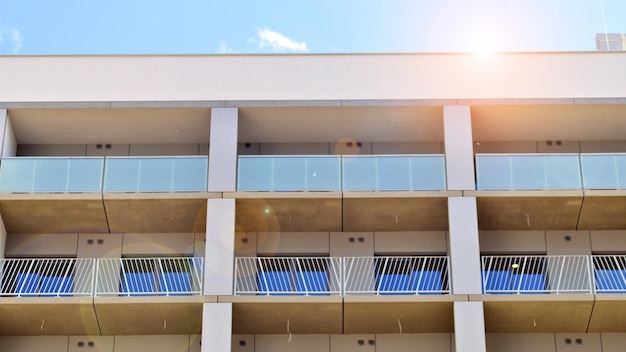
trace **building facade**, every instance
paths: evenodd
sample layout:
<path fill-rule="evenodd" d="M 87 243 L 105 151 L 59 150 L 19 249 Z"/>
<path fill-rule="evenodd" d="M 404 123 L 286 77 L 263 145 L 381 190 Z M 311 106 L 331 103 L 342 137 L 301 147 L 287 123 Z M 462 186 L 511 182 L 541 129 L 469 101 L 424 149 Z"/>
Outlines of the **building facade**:
<path fill-rule="evenodd" d="M 0 56 L 0 211 L 2 218 L 0 249 L 0 350 L 21 351 L 300 351 L 617 352 L 626 346 L 626 54 L 614 52 L 585 53 L 322 55 L 109 56 Z"/>

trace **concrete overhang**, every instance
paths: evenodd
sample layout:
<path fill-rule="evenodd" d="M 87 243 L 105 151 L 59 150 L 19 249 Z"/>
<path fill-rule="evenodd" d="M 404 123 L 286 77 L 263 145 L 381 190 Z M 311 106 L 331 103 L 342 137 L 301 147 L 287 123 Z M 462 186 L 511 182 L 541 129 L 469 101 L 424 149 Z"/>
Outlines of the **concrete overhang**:
<path fill-rule="evenodd" d="M 222 302 L 233 302 L 233 334 L 285 334 L 289 331 L 294 334 L 341 334 L 343 330 L 343 297 L 335 296 L 225 296 L 220 296 L 218 300 Z"/>
<path fill-rule="evenodd" d="M 530 294 L 528 295 L 470 295 L 470 301 L 482 301 L 484 305 L 485 329 L 486 333 L 556 333 L 564 332 L 573 333 L 586 333 L 594 305 L 594 295 L 579 294 L 539 295 Z"/>
<path fill-rule="evenodd" d="M 203 303 L 207 301 L 216 301 L 216 297 L 190 296 L 181 296 L 179 297 L 95 297 L 93 303 L 102 335 L 143 335 L 166 334 L 170 335 L 183 334 L 200 334 L 202 326 Z"/>
<path fill-rule="evenodd" d="M 39 297 L 13 298 L 3 296 L 0 300 L 0 335 L 9 336 L 69 335 L 100 335 L 98 322 L 91 297 L 53 297 L 49 298 Z"/>
<path fill-rule="evenodd" d="M 578 223 L 578 230 L 621 230 L 626 228 L 626 190 L 586 190 L 580 215 L 580 219 Z"/>
<path fill-rule="evenodd" d="M 626 295 L 621 293 L 619 294 L 596 294 L 595 298 L 595 302 L 588 329 L 588 333 L 607 332 L 626 332 Z"/>
<path fill-rule="evenodd" d="M 478 221 L 480 230 L 576 230 L 583 201 L 583 191 L 579 190 L 565 191 L 465 191 L 464 196 L 473 196 L 477 198 Z"/>
<path fill-rule="evenodd" d="M 344 334 L 413 333 L 447 333 L 454 332 L 454 323 L 453 302 L 458 301 L 468 301 L 468 295 L 439 295 L 425 296 L 344 296 Z"/>

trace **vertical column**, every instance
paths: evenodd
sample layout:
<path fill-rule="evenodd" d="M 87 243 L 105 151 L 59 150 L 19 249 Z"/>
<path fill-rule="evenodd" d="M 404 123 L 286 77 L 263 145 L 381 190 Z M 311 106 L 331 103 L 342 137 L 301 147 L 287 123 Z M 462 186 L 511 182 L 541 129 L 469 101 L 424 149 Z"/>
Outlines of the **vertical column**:
<path fill-rule="evenodd" d="M 449 232 L 449 240 L 451 264 L 452 286 L 454 294 L 482 294 L 481 279 L 480 254 L 477 219 L 476 201 L 476 197 L 449 197 L 448 202 Z"/>
<path fill-rule="evenodd" d="M 235 191 L 236 187 L 237 151 L 238 121 L 238 108 L 213 108 L 211 112 L 211 126 L 210 135 L 208 192 L 230 192 Z"/>
<path fill-rule="evenodd" d="M 444 106 L 444 126 L 445 148 L 447 179 L 447 190 L 474 190 L 475 186 L 472 133 L 470 107 L 468 106 Z"/>
<path fill-rule="evenodd" d="M 483 302 L 454 302 L 454 314 L 455 336 L 455 342 L 456 352 L 486 352 L 486 341 L 484 327 L 484 323 Z"/>
<path fill-rule="evenodd" d="M 6 109 L 0 109 L 0 136 L 1 140 L 0 146 L 2 146 L 2 151 L 1 156 L 15 156 L 15 147 L 16 147 L 15 139 L 12 127 L 10 123 L 9 117 Z M 5 258 L 5 246 L 7 233 L 2 219 L 0 219 L 0 258 Z M 11 149 L 14 151 L 10 154 L 11 148 L 6 147 L 8 141 L 10 146 L 12 141 L 15 146 Z M 9 155 L 5 154 L 5 151 L 9 152 Z M 7 134 L 10 136 L 7 139 Z"/>
<path fill-rule="evenodd" d="M 204 303 L 203 308 L 203 315 L 201 347 L 201 352 L 231 352 L 232 326 L 232 303 Z"/>
<path fill-rule="evenodd" d="M 233 295 L 233 289 L 234 255 L 235 231 L 235 199 L 208 199 L 207 208 L 207 218 L 206 241 L 204 264 L 204 295 Z"/>

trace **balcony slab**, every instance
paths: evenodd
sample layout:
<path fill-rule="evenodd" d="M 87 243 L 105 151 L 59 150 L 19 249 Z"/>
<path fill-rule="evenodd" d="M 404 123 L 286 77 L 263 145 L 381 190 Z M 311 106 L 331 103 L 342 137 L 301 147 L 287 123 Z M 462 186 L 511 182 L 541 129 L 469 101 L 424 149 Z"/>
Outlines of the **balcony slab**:
<path fill-rule="evenodd" d="M 203 304 L 205 300 L 203 296 L 177 296 L 171 297 L 153 296 L 151 297 L 95 297 L 93 303 L 102 335 L 144 335 L 165 334 L 169 335 L 184 334 L 197 334 L 201 333 Z"/>
<path fill-rule="evenodd" d="M 586 190 L 578 225 L 578 230 L 621 230 L 626 228 L 626 191 L 622 190 Z"/>
<path fill-rule="evenodd" d="M 519 295 L 470 295 L 470 301 L 482 301 L 484 305 L 485 323 L 485 329 L 487 333 L 558 333 L 562 332 L 577 333 L 586 333 L 594 304 L 594 296 L 589 294 L 521 294 Z"/>
<path fill-rule="evenodd" d="M 405 333 L 449 333 L 454 331 L 453 301 L 467 301 L 468 295 L 445 295 L 393 296 L 344 296 L 344 334 Z"/>
<path fill-rule="evenodd" d="M 465 196 L 477 196 L 478 221 L 480 230 L 576 230 L 583 200 L 583 191 L 465 191 Z"/>
<path fill-rule="evenodd" d="M 605 332 L 626 332 L 626 295 L 622 293 L 620 294 L 596 294 L 595 299 L 596 299 L 588 330 L 589 333 Z"/>
<path fill-rule="evenodd" d="M 22 298 L 0 297 L 0 335 L 11 336 L 56 335 L 100 335 L 99 328 L 91 297 L 28 297 Z"/>
<path fill-rule="evenodd" d="M 285 334 L 288 330 L 294 334 L 342 334 L 343 311 L 342 298 L 338 296 L 221 296 L 217 299 L 221 302 L 233 302 L 233 334 Z"/>
<path fill-rule="evenodd" d="M 264 197 L 274 193 L 257 193 L 257 198 L 236 198 L 236 232 L 329 232 L 342 231 L 342 200 L 339 196 L 331 198 L 326 196 L 306 198 L 276 198 L 272 196 Z"/>

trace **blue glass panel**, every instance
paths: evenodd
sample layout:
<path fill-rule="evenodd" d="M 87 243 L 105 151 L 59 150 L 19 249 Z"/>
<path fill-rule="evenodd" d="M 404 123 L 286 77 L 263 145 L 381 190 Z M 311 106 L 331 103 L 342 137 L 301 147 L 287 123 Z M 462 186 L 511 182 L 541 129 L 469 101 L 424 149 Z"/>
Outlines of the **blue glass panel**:
<path fill-rule="evenodd" d="M 552 189 L 580 189 L 582 186 L 580 174 L 580 167 L 578 155 L 552 155 L 548 156 L 545 156 L 546 182 L 545 188 Z"/>
<path fill-rule="evenodd" d="M 544 274 L 528 274 L 516 274 L 512 275 L 512 289 L 519 293 L 523 294 L 528 293 L 544 293 L 545 285 Z"/>
<path fill-rule="evenodd" d="M 337 191 L 341 190 L 341 182 L 340 159 L 339 157 L 314 157 L 310 158 L 307 158 L 307 183 L 306 188 L 310 191 Z"/>
<path fill-rule="evenodd" d="M 512 189 L 513 187 L 512 182 L 510 157 L 508 155 L 498 156 L 488 156 L 476 156 L 476 160 L 478 189 Z"/>
<path fill-rule="evenodd" d="M 381 295 L 406 295 L 411 293 L 410 276 L 409 274 L 379 274 L 377 277 L 377 289 Z"/>
<path fill-rule="evenodd" d="M 596 270 L 595 273 L 597 293 L 619 293 L 621 294 L 626 293 L 626 270 Z"/>
<path fill-rule="evenodd" d="M 443 289 L 442 273 L 439 271 L 416 271 L 411 274 L 411 286 L 412 290 L 417 290 L 418 294 L 440 294 Z"/>
<path fill-rule="evenodd" d="M 546 188 L 546 176 L 544 168 L 544 161 L 542 156 L 533 156 L 517 155 L 515 156 L 511 156 L 512 185 L 514 189 L 539 189 Z"/>
<path fill-rule="evenodd" d="M 585 189 L 616 189 L 618 185 L 615 158 L 613 155 L 582 155 L 581 157 L 583 180 Z"/>
<path fill-rule="evenodd" d="M 0 191 L 5 192 L 33 192 L 35 168 L 35 159 L 26 158 L 24 159 L 3 159 L 0 166 Z"/>
<path fill-rule="evenodd" d="M 260 292 L 291 292 L 290 273 L 286 271 L 269 271 L 267 272 L 262 272 L 258 274 L 258 286 Z"/>
<path fill-rule="evenodd" d="M 68 277 L 62 276 L 41 276 L 41 286 L 40 291 L 42 295 L 46 293 L 52 294 L 63 293 L 71 293 L 72 291 L 73 278 L 69 276 Z M 62 295 L 65 296 L 70 296 L 68 295 Z"/>
<path fill-rule="evenodd" d="M 296 278 L 296 291 L 303 292 L 328 292 L 328 277 L 326 271 L 302 271 L 297 273 Z"/>
<path fill-rule="evenodd" d="M 382 157 L 383 156 L 375 158 L 379 160 L 377 165 L 378 177 L 378 186 L 377 190 L 412 190 L 413 188 L 411 184 L 411 171 L 410 158 L 401 156 L 390 156 Z"/>
<path fill-rule="evenodd" d="M 377 190 L 378 186 L 377 181 L 377 159 L 373 157 L 356 157 L 344 156 L 342 159 L 343 183 L 343 190 L 352 191 L 362 191 Z"/>
<path fill-rule="evenodd" d="M 19 294 L 28 293 L 37 293 L 39 285 L 39 277 L 38 273 L 18 273 L 16 278 L 17 284 L 16 292 Z"/>
<path fill-rule="evenodd" d="M 446 190 L 445 160 L 443 156 L 410 156 L 411 167 L 412 189 L 415 190 Z"/>
<path fill-rule="evenodd" d="M 160 277 L 160 291 L 167 292 L 173 292 L 175 293 L 170 295 L 180 296 L 183 295 L 191 295 L 183 292 L 191 292 L 191 287 L 190 276 L 188 272 L 163 272 Z"/>
<path fill-rule="evenodd" d="M 121 158 L 107 158 L 105 164 L 105 169 L 104 192 L 134 191 L 138 189 L 139 175 L 139 164 L 137 159 Z"/>
<path fill-rule="evenodd" d="M 238 185 L 237 189 L 241 191 L 262 191 L 260 190 L 268 191 L 272 190 L 272 172 L 273 158 L 268 158 L 240 157 L 238 165 Z"/>
<path fill-rule="evenodd" d="M 151 158 L 147 158 L 145 159 L 135 159 L 139 166 L 139 179 L 137 191 L 144 192 L 166 191 L 172 189 L 173 177 L 173 159 Z"/>
<path fill-rule="evenodd" d="M 154 273 L 150 272 L 140 272 L 136 273 L 132 272 L 125 272 L 122 283 L 122 292 L 126 293 L 130 293 L 134 296 L 142 296 L 134 293 L 149 292 L 155 292 L 155 280 Z"/>
<path fill-rule="evenodd" d="M 77 159 L 73 158 L 69 159 L 68 182 L 67 192 L 101 192 L 102 188 L 102 182 L 104 162 L 104 158 L 95 158 Z"/>
<path fill-rule="evenodd" d="M 172 191 L 206 191 L 208 182 L 208 158 L 176 158 L 174 161 Z"/>
<path fill-rule="evenodd" d="M 35 168 L 34 187 L 33 191 L 38 192 L 62 192 L 67 189 L 68 175 L 69 159 L 35 159 Z"/>
<path fill-rule="evenodd" d="M 617 171 L 616 170 L 617 177 L 617 187 L 615 188 L 622 189 L 626 189 L 626 155 L 617 155 L 615 156 L 615 160 Z"/>
<path fill-rule="evenodd" d="M 279 157 L 274 159 L 274 169 L 273 173 L 274 179 L 274 190 L 279 191 L 297 191 L 306 189 L 305 183 L 306 167 L 306 159 L 301 157 Z"/>
<path fill-rule="evenodd" d="M 508 271 L 488 271 L 484 273 L 485 281 L 485 293 L 509 293 L 512 284 L 511 273 Z M 500 292 L 505 291 L 507 292 Z"/>

